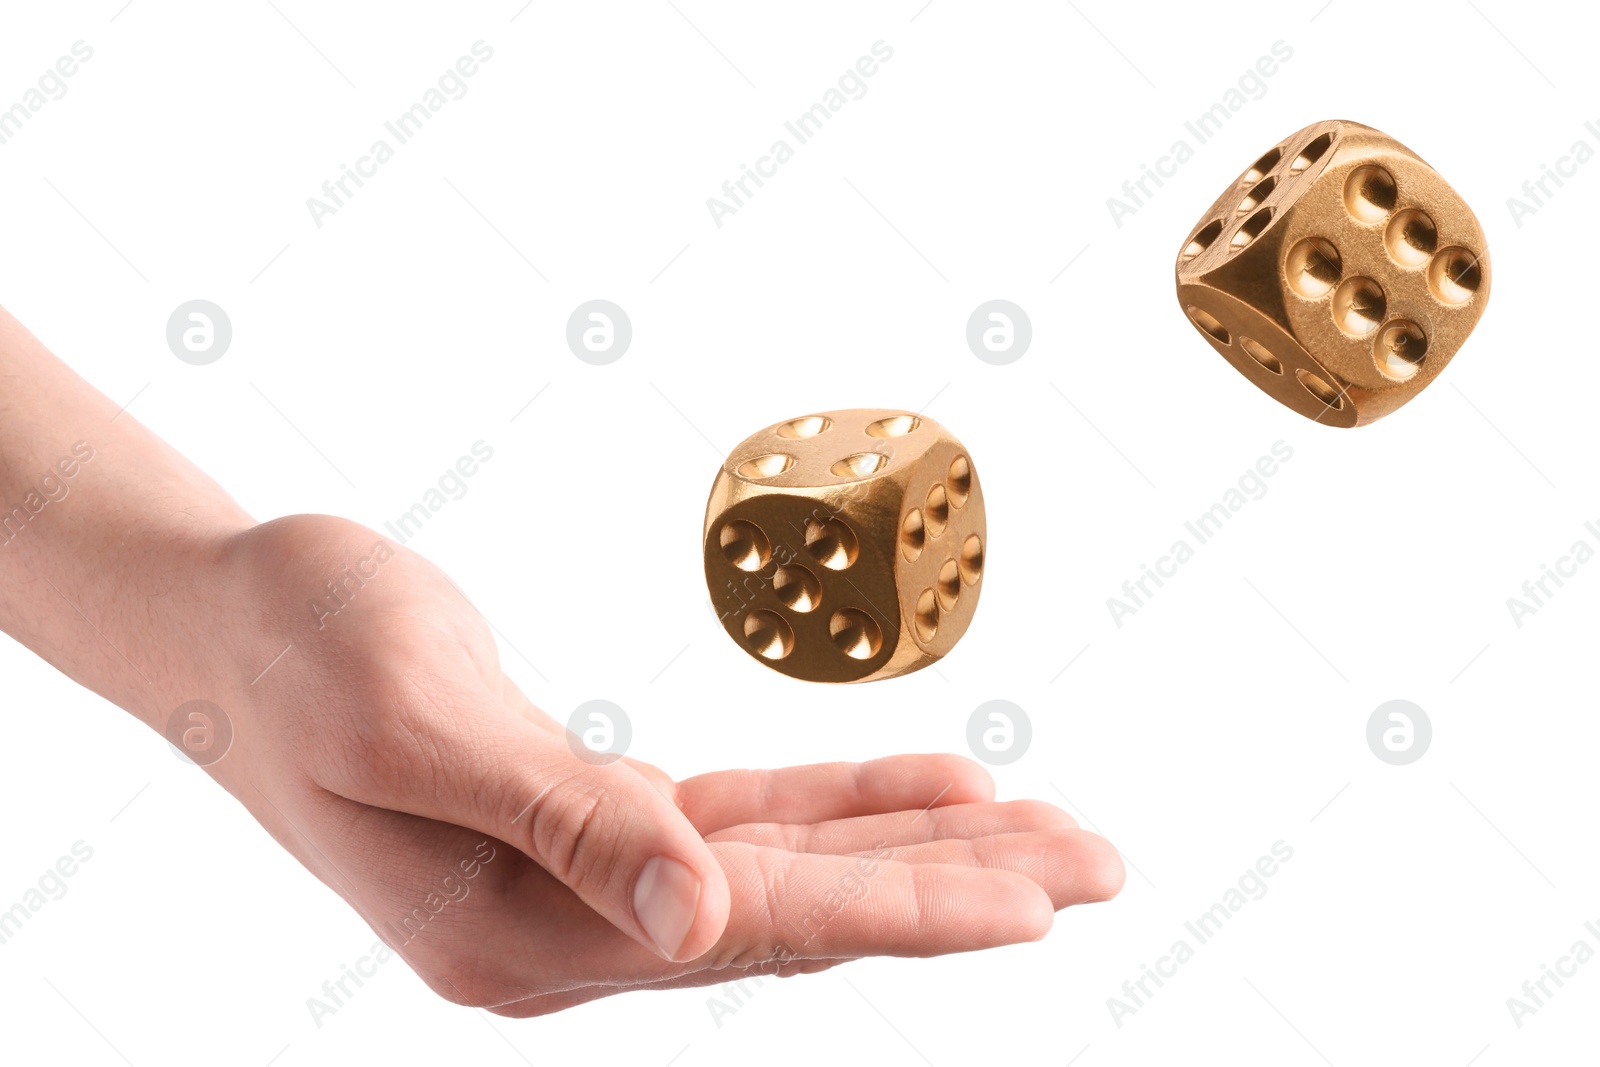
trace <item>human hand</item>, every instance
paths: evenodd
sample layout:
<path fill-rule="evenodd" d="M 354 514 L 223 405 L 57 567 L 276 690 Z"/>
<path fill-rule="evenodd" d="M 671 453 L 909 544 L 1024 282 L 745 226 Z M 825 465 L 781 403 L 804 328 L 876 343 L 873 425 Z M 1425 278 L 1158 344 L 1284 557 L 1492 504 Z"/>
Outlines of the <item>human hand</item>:
<path fill-rule="evenodd" d="M 231 751 L 207 768 L 302 863 L 349 902 L 434 990 L 450 1000 L 517 1016 L 547 1013 L 617 992 L 722 982 L 752 967 L 780 975 L 810 972 L 868 955 L 931 956 L 1041 938 L 1058 908 L 1116 895 L 1123 869 L 1115 850 L 1049 804 L 995 803 L 988 773 L 969 760 L 948 756 L 900 756 L 872 762 L 707 774 L 680 782 L 637 760 L 601 765 L 574 752 L 563 726 L 534 707 L 501 670 L 488 626 L 446 577 L 425 560 L 344 519 L 298 515 L 229 534 L 186 587 L 189 633 L 165 634 L 166 646 L 209 650 L 178 669 L 188 690 L 227 708 L 235 731 Z M 286 645 L 289 651 L 254 683 L 260 664 Z M 342 598 L 328 600 L 329 582 L 340 583 Z"/>

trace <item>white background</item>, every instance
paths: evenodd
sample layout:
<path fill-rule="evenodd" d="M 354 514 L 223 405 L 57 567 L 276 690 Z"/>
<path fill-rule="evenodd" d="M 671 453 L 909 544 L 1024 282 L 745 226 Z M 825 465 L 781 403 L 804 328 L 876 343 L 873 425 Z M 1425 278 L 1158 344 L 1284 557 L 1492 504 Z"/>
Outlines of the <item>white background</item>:
<path fill-rule="evenodd" d="M 676 773 L 966 747 L 966 719 L 983 700 L 1012 699 L 1032 718 L 1032 749 L 996 773 L 1002 796 L 1052 799 L 1113 839 L 1130 863 L 1120 899 L 1063 913 L 1043 943 L 936 961 L 876 960 L 764 988 L 718 1027 L 702 990 L 626 995 L 541 1020 L 513 1022 L 440 1002 L 396 961 L 318 1028 L 305 1001 L 372 944 L 372 933 L 163 740 L 10 643 L 0 650 L 6 744 L 0 908 L 9 907 L 78 839 L 94 856 L 0 953 L 0 1045 L 12 1062 L 287 1065 L 353 1062 L 1079 1064 L 1556 1063 L 1592 1056 L 1600 963 L 1588 965 L 1519 1029 L 1505 1003 L 1597 921 L 1592 650 L 1600 564 L 1586 568 L 1518 629 L 1505 602 L 1600 518 L 1593 473 L 1595 163 L 1517 227 L 1505 201 L 1582 136 L 1596 86 L 1589 15 L 1513 2 L 1075 5 L 618 3 L 340 4 L 99 0 L 89 5 L 8 5 L 0 33 L 0 106 L 8 106 L 80 38 L 95 55 L 0 153 L 0 299 L 65 360 L 227 486 L 256 517 L 321 510 L 379 526 L 407 509 L 480 438 L 495 456 L 409 545 L 443 565 L 501 632 L 507 669 L 558 718 L 593 697 L 628 709 L 636 754 Z M 1483 321 L 1440 380 L 1394 416 L 1353 432 L 1310 424 L 1253 389 L 1197 336 L 1172 297 L 1172 257 L 1203 209 L 1258 154 L 1301 125 L 1335 116 L 1383 128 L 1435 165 L 1476 210 L 1492 242 L 1493 295 Z M 991 541 L 982 605 L 968 635 L 936 669 L 876 685 L 820 689 L 759 668 L 725 638 L 708 614 L 698 546 L 704 501 L 722 451 L 762 425 L 820 408 L 923 409 L 966 441 L 985 484 Z M 1281 439 L 1294 458 L 1145 608 L 1116 628 L 1104 604 Z M 316 228 L 304 204 L 481 38 L 495 56 L 344 208 Z M 719 230 L 704 204 L 881 39 L 895 50 L 867 87 Z M 1294 55 L 1145 207 L 1116 228 L 1104 204 L 1281 39 Z M 1138 1012 L 1115 1025 L 1106 1003 L 1281 839 L 1294 858 Z M 590 298 L 615 300 L 632 316 L 633 346 L 609 367 L 583 364 L 565 348 L 566 317 Z M 990 298 L 1015 300 L 1032 316 L 1033 347 L 1008 367 L 979 362 L 964 343 L 967 315 Z M 227 309 L 235 340 L 212 366 L 181 364 L 165 346 L 167 315 L 193 297 Z M 1420 762 L 1394 768 L 1366 748 L 1368 715 L 1396 697 L 1427 709 L 1435 739 Z"/>

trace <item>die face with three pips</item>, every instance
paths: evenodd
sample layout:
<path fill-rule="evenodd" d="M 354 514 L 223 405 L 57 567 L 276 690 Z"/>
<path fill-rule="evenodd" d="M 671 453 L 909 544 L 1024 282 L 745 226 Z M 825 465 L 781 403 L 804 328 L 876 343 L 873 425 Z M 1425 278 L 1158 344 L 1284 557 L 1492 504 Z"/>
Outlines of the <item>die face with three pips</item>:
<path fill-rule="evenodd" d="M 1249 380 L 1284 405 L 1323 424 L 1346 427 L 1368 424 L 1405 404 L 1437 376 L 1476 325 L 1489 297 L 1490 271 L 1485 235 L 1469 207 L 1433 168 L 1400 143 L 1373 128 L 1346 121 L 1323 121 L 1300 130 L 1262 155 L 1205 213 L 1179 251 L 1176 268 L 1179 304 L 1206 340 Z"/>
<path fill-rule="evenodd" d="M 704 561 L 712 608 L 731 638 L 759 662 L 798 679 L 825 682 L 855 682 L 893 677 L 927 666 L 947 653 L 969 626 L 979 597 L 987 539 L 982 490 L 965 446 L 936 422 L 904 411 L 856 409 L 806 415 L 764 428 L 737 446 L 719 469 L 709 498 L 704 529 Z"/>

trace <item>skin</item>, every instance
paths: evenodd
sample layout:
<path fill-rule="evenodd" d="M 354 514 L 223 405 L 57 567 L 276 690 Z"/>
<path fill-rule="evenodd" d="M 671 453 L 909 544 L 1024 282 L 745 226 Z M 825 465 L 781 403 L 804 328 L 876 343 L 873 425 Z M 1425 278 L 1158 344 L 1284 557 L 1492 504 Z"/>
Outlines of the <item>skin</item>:
<path fill-rule="evenodd" d="M 359 913 L 441 997 L 511 1016 L 541 1015 L 621 992 L 723 983 L 750 973 L 799 975 L 873 955 L 924 957 L 1042 939 L 1059 908 L 1114 897 L 1125 876 L 1116 850 L 1059 809 L 1038 801 L 995 802 L 993 781 L 978 763 L 950 755 L 899 755 L 864 763 L 718 772 L 680 780 L 632 758 L 601 765 L 574 752 L 563 726 L 535 707 L 502 671 L 491 632 L 461 591 L 425 559 L 343 518 L 302 514 L 257 524 L 214 482 L 72 372 L 2 309 L 0 313 L 0 533 L 0 627 L 76 681 L 178 741 L 169 723 L 180 704 L 202 698 L 224 709 L 234 740 L 205 770 L 295 857 Z M 343 582 L 343 607 L 329 612 L 328 583 Z M 655 858 L 676 878 L 643 876 Z"/>

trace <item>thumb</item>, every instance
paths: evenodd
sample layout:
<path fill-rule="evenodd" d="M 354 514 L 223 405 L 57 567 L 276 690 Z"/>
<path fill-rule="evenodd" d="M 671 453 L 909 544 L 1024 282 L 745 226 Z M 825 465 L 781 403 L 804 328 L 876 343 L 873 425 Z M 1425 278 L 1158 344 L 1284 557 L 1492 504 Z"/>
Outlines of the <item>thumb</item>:
<path fill-rule="evenodd" d="M 541 743 L 550 762 L 535 778 L 513 772 L 511 786 L 529 797 L 523 811 L 513 815 L 504 839 L 516 845 L 617 927 L 668 960 L 681 961 L 700 957 L 721 938 L 729 916 L 730 894 L 722 868 L 685 814 L 653 783 L 623 761 L 602 762 L 546 734 Z"/>
<path fill-rule="evenodd" d="M 405 776 L 404 795 L 380 803 L 489 834 L 524 852 L 618 929 L 667 960 L 682 961 L 701 956 L 721 938 L 729 915 L 729 890 L 723 870 L 700 835 L 671 799 L 621 759 L 589 753 L 576 738 L 539 727 L 521 717 L 497 716 L 472 722 L 460 738 L 428 738 L 430 762 L 442 763 L 419 789 L 416 775 Z"/>

